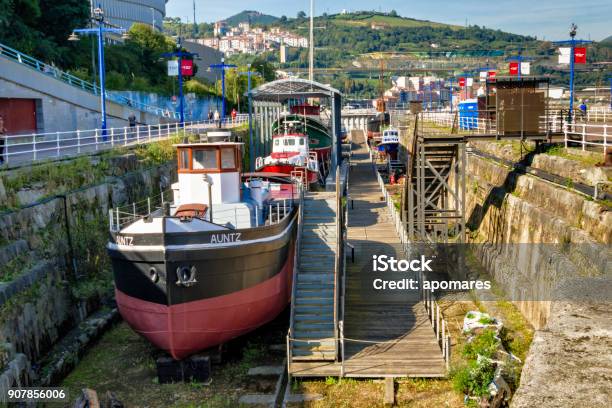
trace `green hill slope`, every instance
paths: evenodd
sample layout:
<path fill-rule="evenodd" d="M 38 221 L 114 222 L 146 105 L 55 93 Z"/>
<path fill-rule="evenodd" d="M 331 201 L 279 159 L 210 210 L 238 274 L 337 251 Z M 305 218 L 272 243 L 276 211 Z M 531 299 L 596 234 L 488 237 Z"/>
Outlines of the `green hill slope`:
<path fill-rule="evenodd" d="M 270 24 L 275 22 L 279 19 L 274 16 L 261 13 L 257 11 L 249 10 L 245 10 L 224 20 L 231 26 L 236 26 L 240 23 L 245 22 L 249 22 L 256 25 L 263 25 Z"/>

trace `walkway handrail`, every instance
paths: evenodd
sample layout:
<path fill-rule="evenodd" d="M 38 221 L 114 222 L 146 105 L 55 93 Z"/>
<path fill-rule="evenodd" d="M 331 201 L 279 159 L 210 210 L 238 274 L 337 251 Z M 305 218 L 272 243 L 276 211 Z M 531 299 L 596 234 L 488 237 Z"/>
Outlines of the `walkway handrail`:
<path fill-rule="evenodd" d="M 2 136 L 4 147 L 1 161 L 10 165 L 14 164 L 18 165 L 45 160 L 54 160 L 77 156 L 83 154 L 91 154 L 121 146 L 133 146 L 167 139 L 181 133 L 193 132 L 199 129 L 213 129 L 219 126 L 223 128 L 229 128 L 248 123 L 248 114 L 241 114 L 234 120 L 230 117 L 225 118 L 222 122 L 209 121 L 185 122 L 183 127 L 177 122 L 159 124 L 130 126 L 106 129 L 92 129 L 61 132 L 52 132 L 12 135 Z"/>
<path fill-rule="evenodd" d="M 304 187 L 300 180 L 300 182 L 294 182 L 299 192 L 298 224 L 297 236 L 295 246 L 292 279 L 292 284 L 290 320 L 290 325 L 287 337 L 287 357 L 288 371 L 290 372 L 290 366 L 292 361 L 293 351 L 291 337 L 294 330 L 294 325 L 295 301 L 297 294 L 297 278 L 301 248 L 301 240 L 303 229 L 304 197 Z"/>
<path fill-rule="evenodd" d="M 587 146 L 595 146 L 603 148 L 603 152 L 605 155 L 610 143 L 608 137 L 612 136 L 612 124 L 601 124 L 584 122 L 578 123 L 574 122 L 572 123 L 564 122 L 563 126 L 564 142 L 565 149 L 567 148 L 569 143 L 576 143 L 581 145 L 581 149 L 584 151 Z"/>
<path fill-rule="evenodd" d="M 74 75 L 61 70 L 53 65 L 50 65 L 1 43 L 0 44 L 0 55 L 20 64 L 44 74 L 51 76 L 60 81 L 77 88 L 95 95 L 100 95 L 102 87 L 82 79 Z M 113 94 L 111 90 L 106 93 L 107 99 L 117 103 L 128 106 L 160 116 L 178 118 L 178 112 L 171 112 L 165 109 L 140 103 L 124 96 Z"/>
<path fill-rule="evenodd" d="M 436 339 L 441 349 L 446 365 L 447 372 L 450 368 L 451 340 L 448 324 L 444 318 L 443 314 L 440 307 L 431 291 L 423 289 L 424 280 L 421 273 L 420 282 L 420 286 L 422 290 L 422 294 L 421 298 L 426 310 L 433 329 L 436 334 Z"/>
<path fill-rule="evenodd" d="M 334 268 L 334 303 L 333 310 L 335 347 L 338 348 L 340 340 L 339 325 L 340 320 L 339 315 L 340 287 L 340 280 L 344 263 L 343 238 L 342 234 L 343 228 L 343 207 L 342 203 L 343 191 L 343 184 L 340 179 L 340 164 L 336 168 L 336 186 L 335 184 L 336 192 L 336 254 Z M 336 351 L 335 360 L 339 361 L 339 356 Z"/>

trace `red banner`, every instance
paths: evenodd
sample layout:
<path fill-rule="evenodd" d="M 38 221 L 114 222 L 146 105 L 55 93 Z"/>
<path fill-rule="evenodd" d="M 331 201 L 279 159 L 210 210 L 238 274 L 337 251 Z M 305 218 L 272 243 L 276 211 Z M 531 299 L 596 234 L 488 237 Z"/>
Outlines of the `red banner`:
<path fill-rule="evenodd" d="M 574 63 L 577 64 L 586 64 L 586 48 L 582 47 L 576 47 L 574 50 Z"/>
<path fill-rule="evenodd" d="M 184 76 L 193 76 L 194 74 L 193 70 L 194 66 L 193 64 L 193 60 L 189 60 L 183 59 L 181 63 L 181 74 Z"/>
<path fill-rule="evenodd" d="M 517 62 L 511 62 L 509 65 L 509 74 L 512 75 L 518 75 L 519 73 L 519 63 Z"/>
<path fill-rule="evenodd" d="M 466 83 L 466 78 L 462 78 L 464 77 L 460 78 L 459 79 L 459 87 L 465 87 Z"/>
<path fill-rule="evenodd" d="M 489 71 L 488 74 L 488 79 L 492 80 L 496 79 L 496 71 Z"/>

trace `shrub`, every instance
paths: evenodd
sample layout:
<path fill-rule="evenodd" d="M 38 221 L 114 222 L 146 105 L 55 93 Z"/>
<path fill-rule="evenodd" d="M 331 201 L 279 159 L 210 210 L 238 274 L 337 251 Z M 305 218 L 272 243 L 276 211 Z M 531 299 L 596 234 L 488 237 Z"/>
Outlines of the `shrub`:
<path fill-rule="evenodd" d="M 470 360 L 475 360 L 480 355 L 487 358 L 492 358 L 500 344 L 500 341 L 493 330 L 484 330 L 483 332 L 472 338 L 470 342 L 466 343 L 462 351 L 463 356 Z"/>

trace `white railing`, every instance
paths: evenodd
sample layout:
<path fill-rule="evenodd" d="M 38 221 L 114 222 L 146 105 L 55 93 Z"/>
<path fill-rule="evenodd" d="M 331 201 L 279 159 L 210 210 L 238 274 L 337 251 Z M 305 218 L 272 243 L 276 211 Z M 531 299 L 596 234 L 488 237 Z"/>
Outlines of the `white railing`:
<path fill-rule="evenodd" d="M 565 122 L 563 126 L 564 140 L 564 144 L 567 149 L 569 143 L 579 143 L 583 151 L 589 146 L 602 147 L 604 154 L 610 145 L 609 137 L 612 136 L 612 125 L 606 124 L 582 123 L 569 123 Z"/>
<path fill-rule="evenodd" d="M 111 232 L 119 232 L 124 228 L 140 220 L 150 216 L 159 216 L 163 214 L 164 207 L 173 203 L 174 198 L 172 190 L 166 190 L 145 199 L 109 209 L 109 228 Z M 287 199 L 281 199 L 277 200 L 260 209 L 257 205 L 254 208 L 254 227 L 260 227 L 260 216 L 262 217 L 263 225 L 274 225 L 282 222 L 286 217 L 290 216 L 295 204 L 294 197 Z M 233 221 L 233 226 L 238 227 L 240 219 L 245 219 L 244 209 L 239 208 L 219 209 L 213 206 L 212 211 L 209 209 L 203 218 L 211 222 L 223 224 L 224 225 Z M 296 183 L 297 192 L 302 193 L 300 185 Z M 246 218 L 253 220 L 250 211 Z M 298 200 L 298 205 L 302 202 Z"/>
<path fill-rule="evenodd" d="M 140 125 L 106 129 L 95 129 L 11 135 L 2 136 L 3 142 L 0 162 L 10 165 L 18 165 L 45 160 L 52 160 L 76 156 L 83 154 L 90 154 L 122 146 L 134 146 L 167 139 L 178 134 L 194 133 L 201 129 L 206 129 L 218 127 L 229 128 L 239 126 L 248 122 L 248 114 L 242 114 L 237 116 L 235 120 L 230 117 L 225 118 L 222 123 L 214 121 L 185 122 L 182 128 L 179 122 L 149 125 Z"/>
<path fill-rule="evenodd" d="M 435 299 L 434 295 L 428 290 L 423 289 L 421 298 L 423 302 L 433 329 L 436 335 L 436 339 L 441 349 L 443 357 L 445 361 L 447 372 L 450 368 L 451 338 L 448 326 L 448 324 L 444 318 L 439 305 Z M 422 276 L 420 279 L 420 287 L 423 288 L 424 284 Z"/>
<path fill-rule="evenodd" d="M 109 209 L 109 230 L 112 232 L 118 232 L 123 228 L 139 220 L 151 215 L 161 214 L 165 203 L 171 203 L 173 199 L 173 194 L 172 190 L 165 190 L 144 200 Z"/>
<path fill-rule="evenodd" d="M 486 134 L 495 132 L 496 126 L 496 122 L 488 118 L 474 117 L 463 117 L 455 112 L 445 111 L 443 112 L 425 112 L 421 113 L 422 118 L 421 123 L 422 124 L 426 122 L 432 123 L 438 126 L 451 128 L 454 126 L 458 128 L 459 132 L 467 132 L 479 134 Z"/>

